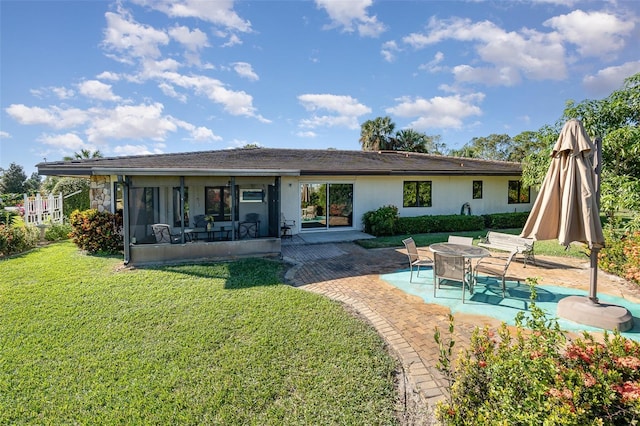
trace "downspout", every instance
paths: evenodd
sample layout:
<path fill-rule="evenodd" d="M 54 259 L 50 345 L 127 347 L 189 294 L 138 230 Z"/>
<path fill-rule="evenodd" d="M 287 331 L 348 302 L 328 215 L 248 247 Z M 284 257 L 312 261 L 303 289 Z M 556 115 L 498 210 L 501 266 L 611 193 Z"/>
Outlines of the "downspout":
<path fill-rule="evenodd" d="M 129 178 L 122 175 L 118 175 L 118 183 L 122 184 L 123 190 L 123 215 L 124 259 L 124 264 L 128 265 L 131 259 L 130 240 L 130 216 L 129 193 Z"/>
<path fill-rule="evenodd" d="M 180 176 L 180 212 L 181 234 L 181 243 L 184 244 L 185 242 L 185 235 L 184 231 L 185 227 L 184 221 L 185 215 L 185 201 L 184 192 L 185 188 L 184 183 L 184 176 Z"/>
<path fill-rule="evenodd" d="M 232 228 L 231 233 L 232 237 L 232 241 L 236 241 L 236 205 L 237 199 L 236 201 L 235 180 L 235 176 L 231 176 L 230 180 L 231 188 L 231 216 Z"/>
<path fill-rule="evenodd" d="M 276 206 L 277 224 L 276 230 L 277 234 L 276 237 L 279 238 L 281 237 L 281 221 L 282 217 L 281 204 L 281 177 L 276 175 L 275 180 Z"/>

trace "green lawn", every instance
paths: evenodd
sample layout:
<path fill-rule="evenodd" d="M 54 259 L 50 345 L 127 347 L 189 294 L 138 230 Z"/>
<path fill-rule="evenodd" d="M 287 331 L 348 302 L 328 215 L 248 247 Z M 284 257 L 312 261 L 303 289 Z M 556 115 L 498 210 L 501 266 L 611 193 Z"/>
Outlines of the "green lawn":
<path fill-rule="evenodd" d="M 366 248 L 403 247 L 402 239 L 412 236 L 418 247 L 423 247 L 432 244 L 447 241 L 449 235 L 455 235 L 473 237 L 475 245 L 486 235 L 487 231 L 472 231 L 418 234 L 412 235 L 400 235 L 361 240 L 356 242 Z M 578 257 L 585 257 L 585 248 L 579 244 L 571 245 L 568 250 L 558 244 L 557 240 L 552 240 L 548 241 L 536 241 L 534 246 L 535 248 L 535 255 L 545 255 L 563 257 L 563 256 Z M 518 235 L 522 229 L 503 229 L 495 231 L 500 232 Z"/>
<path fill-rule="evenodd" d="M 0 263 L 0 424 L 155 424 L 291 425 L 295 424 L 352 425 L 396 424 L 394 379 L 395 363 L 386 352 L 382 339 L 368 325 L 346 313 L 341 306 L 322 297 L 281 284 L 282 266 L 279 262 L 253 259 L 219 264 L 173 266 L 121 271 L 121 257 L 84 256 L 69 242 L 53 244 Z"/>

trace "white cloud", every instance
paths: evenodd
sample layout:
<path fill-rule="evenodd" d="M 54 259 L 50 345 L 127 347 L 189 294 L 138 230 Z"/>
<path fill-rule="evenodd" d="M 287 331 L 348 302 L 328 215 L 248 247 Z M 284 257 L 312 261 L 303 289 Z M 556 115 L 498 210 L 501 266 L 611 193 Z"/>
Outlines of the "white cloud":
<path fill-rule="evenodd" d="M 457 82 L 482 83 L 489 86 L 513 86 L 521 82 L 520 74 L 517 70 L 509 66 L 500 68 L 482 67 L 475 68 L 468 65 L 460 65 L 453 68 L 453 73 Z"/>
<path fill-rule="evenodd" d="M 159 103 L 124 106 L 120 105 L 111 110 L 103 109 L 93 109 L 94 117 L 86 131 L 88 142 L 99 143 L 108 139 L 133 139 L 137 140 L 148 139 L 159 141 L 165 140 L 168 132 L 175 132 L 178 127 L 174 118 L 162 114 L 163 105 Z"/>
<path fill-rule="evenodd" d="M 51 87 L 52 92 L 60 99 L 63 100 L 67 99 L 72 98 L 75 94 L 74 90 L 65 88 L 66 87 Z"/>
<path fill-rule="evenodd" d="M 382 45 L 381 54 L 385 60 L 385 61 L 389 62 L 393 62 L 396 58 L 396 53 L 400 50 L 398 46 L 396 41 L 387 41 Z"/>
<path fill-rule="evenodd" d="M 187 96 L 185 94 L 179 93 L 175 90 L 175 87 L 165 82 L 161 82 L 158 86 L 165 95 L 176 99 L 185 104 L 187 100 Z"/>
<path fill-rule="evenodd" d="M 78 84 L 78 88 L 80 93 L 86 97 L 93 99 L 101 100 L 106 101 L 119 101 L 121 98 L 112 92 L 112 86 L 101 82 L 96 80 L 89 80 Z"/>
<path fill-rule="evenodd" d="M 300 126 L 305 128 L 328 127 L 346 127 L 351 129 L 355 129 L 359 128 L 358 117 L 370 113 L 372 109 L 360 103 L 356 99 L 349 96 L 345 96 L 326 94 L 304 94 L 297 97 L 307 111 L 314 111 L 325 110 L 334 115 L 315 115 L 310 118 L 306 119 L 300 121 Z"/>
<path fill-rule="evenodd" d="M 107 23 L 107 27 L 104 31 L 104 35 L 103 44 L 107 50 L 116 52 L 124 56 L 117 59 L 123 62 L 131 62 L 132 58 L 157 58 L 161 56 L 159 45 L 168 45 L 170 38 L 164 31 L 158 30 L 148 25 L 145 25 L 135 22 L 128 12 L 120 7 L 119 13 L 107 12 L 105 15 Z"/>
<path fill-rule="evenodd" d="M 37 139 L 42 143 L 58 148 L 61 152 L 68 153 L 77 151 L 84 149 L 94 150 L 94 147 L 86 144 L 84 142 L 76 133 L 66 133 L 54 135 L 46 134 L 42 135 Z"/>
<path fill-rule="evenodd" d="M 296 133 L 296 136 L 304 138 L 313 138 L 317 137 L 317 133 L 316 133 L 312 131 L 301 131 Z"/>
<path fill-rule="evenodd" d="M 205 47 L 209 46 L 208 42 L 207 35 L 199 29 L 196 29 L 192 31 L 186 26 L 177 26 L 169 30 L 170 36 L 191 51 L 197 51 Z"/>
<path fill-rule="evenodd" d="M 119 81 L 120 79 L 120 74 L 109 71 L 104 71 L 96 76 L 97 79 L 102 80 Z"/>
<path fill-rule="evenodd" d="M 567 74 L 565 58 L 565 50 L 561 42 L 561 37 L 555 33 L 546 34 L 533 30 L 523 29 L 519 32 L 506 32 L 490 21 L 473 22 L 469 19 L 455 18 L 444 20 L 431 18 L 426 33 L 414 33 L 404 37 L 403 41 L 414 48 L 419 49 L 450 39 L 462 42 L 475 42 L 474 48 L 481 59 L 492 66 L 484 67 L 473 67 L 463 64 L 456 69 L 462 81 L 482 82 L 490 69 L 498 70 L 500 76 L 491 79 L 490 83 L 512 85 L 520 80 L 520 74 L 535 80 L 551 79 L 558 80 L 565 78 Z"/>
<path fill-rule="evenodd" d="M 259 77 L 252 68 L 251 64 L 244 62 L 237 62 L 233 64 L 234 71 L 242 77 L 246 78 L 252 81 L 258 81 Z"/>
<path fill-rule="evenodd" d="M 578 46 L 578 52 L 584 57 L 602 57 L 606 58 L 614 56 L 615 52 L 621 50 L 625 45 L 624 37 L 628 36 L 634 28 L 635 24 L 632 18 L 624 20 L 606 12 L 585 12 L 581 10 L 575 10 L 568 14 L 554 17 L 545 21 L 544 25 L 554 29 L 566 40 Z"/>
<path fill-rule="evenodd" d="M 235 91 L 227 89 L 221 81 L 209 77 L 198 75 L 193 75 L 187 76 L 172 72 L 164 72 L 161 76 L 169 82 L 177 86 L 194 90 L 198 94 L 206 96 L 211 100 L 222 105 L 226 111 L 233 115 L 241 115 L 254 117 L 263 122 L 271 122 L 256 113 L 256 109 L 252 106 L 253 100 L 252 96 L 243 91 Z"/>
<path fill-rule="evenodd" d="M 45 125 L 56 129 L 71 128 L 85 123 L 89 118 L 89 114 L 81 109 L 73 108 L 63 109 L 55 106 L 47 108 L 35 107 L 29 107 L 22 104 L 13 104 L 8 107 L 5 110 L 10 116 L 20 124 L 29 125 Z"/>
<path fill-rule="evenodd" d="M 196 127 L 191 132 L 191 138 L 196 141 L 200 142 L 213 141 L 220 141 L 223 139 L 219 136 L 214 134 L 212 130 L 208 128 L 204 127 Z"/>
<path fill-rule="evenodd" d="M 8 132 L 0 130 L 0 139 L 8 139 L 13 137 L 8 133 Z"/>
<path fill-rule="evenodd" d="M 595 96 L 605 96 L 614 91 L 622 88 L 625 79 L 640 72 L 640 61 L 632 61 L 621 65 L 606 68 L 599 71 L 594 75 L 589 75 L 583 78 L 583 83 L 586 89 Z"/>
<path fill-rule="evenodd" d="M 432 60 L 426 63 L 419 66 L 419 69 L 427 71 L 431 73 L 439 72 L 444 69 L 440 65 L 444 59 L 444 53 L 438 51 L 434 56 Z"/>
<path fill-rule="evenodd" d="M 434 97 L 430 99 L 403 97 L 396 100 L 400 103 L 391 108 L 387 108 L 385 112 L 402 117 L 416 117 L 418 118 L 407 126 L 422 131 L 433 128 L 461 128 L 463 124 L 463 120 L 472 116 L 480 116 L 483 112 L 477 104 L 481 103 L 485 95 L 482 93 L 476 93 L 464 96 L 459 95 L 444 97 Z"/>
<path fill-rule="evenodd" d="M 160 11 L 171 17 L 197 18 L 228 29 L 241 32 L 251 32 L 251 23 L 241 18 L 233 9 L 234 1 L 230 0 L 203 1 L 201 0 L 183 0 L 179 1 L 171 0 L 134 0 L 135 3 L 147 6 Z"/>
<path fill-rule="evenodd" d="M 154 151 L 150 150 L 146 145 L 134 145 L 128 144 L 124 145 L 116 146 L 111 150 L 115 155 L 120 156 L 146 155 L 162 153 L 155 150 Z"/>
<path fill-rule="evenodd" d="M 377 16 L 369 16 L 367 10 L 372 4 L 372 0 L 355 0 L 345 1 L 323 0 L 315 0 L 317 7 L 325 10 L 332 21 L 331 25 L 326 27 L 330 29 L 340 27 L 345 32 L 352 32 L 357 30 L 360 36 L 369 37 L 377 37 L 386 30 L 385 25 L 377 20 Z"/>

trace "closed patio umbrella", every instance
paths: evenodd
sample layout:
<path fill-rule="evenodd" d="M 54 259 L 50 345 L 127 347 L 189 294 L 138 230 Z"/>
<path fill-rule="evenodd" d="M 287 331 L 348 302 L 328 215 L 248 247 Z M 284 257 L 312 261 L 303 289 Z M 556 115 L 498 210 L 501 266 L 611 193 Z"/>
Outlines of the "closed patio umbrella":
<path fill-rule="evenodd" d="M 600 248 L 604 247 L 605 241 L 600 220 L 597 192 L 599 188 L 593 158 L 596 150 L 580 121 L 573 118 L 565 124 L 553 149 L 551 164 L 542 184 L 540 191 L 521 234 L 522 237 L 544 240 L 557 239 L 561 245 L 567 246 L 572 242 L 582 242 L 588 245 L 591 250 L 591 273 L 589 298 L 573 296 L 561 300 L 558 306 L 559 316 L 581 323 L 609 329 L 629 330 L 633 325 L 632 316 L 625 308 L 609 305 L 599 304 L 597 297 L 597 259 Z"/>

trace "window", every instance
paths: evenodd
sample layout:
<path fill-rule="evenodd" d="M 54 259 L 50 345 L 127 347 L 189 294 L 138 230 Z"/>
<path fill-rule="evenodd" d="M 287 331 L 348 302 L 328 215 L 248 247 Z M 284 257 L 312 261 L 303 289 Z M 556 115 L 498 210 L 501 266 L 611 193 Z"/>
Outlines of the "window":
<path fill-rule="evenodd" d="M 432 207 L 432 181 L 405 181 L 403 187 L 403 207 Z"/>
<path fill-rule="evenodd" d="M 482 199 L 483 197 L 483 181 L 473 181 L 473 187 L 472 192 L 473 190 L 472 197 L 474 199 Z"/>
<path fill-rule="evenodd" d="M 530 203 L 530 189 L 523 186 L 521 181 L 508 181 L 508 204 Z"/>
<path fill-rule="evenodd" d="M 173 187 L 173 217 L 174 227 L 181 227 L 182 223 L 180 219 L 180 212 L 182 207 L 180 191 L 180 187 Z M 184 187 L 184 225 L 188 227 L 189 219 L 189 210 L 188 191 L 188 187 Z"/>
<path fill-rule="evenodd" d="M 231 221 L 231 208 L 232 204 L 231 187 L 227 186 L 219 186 L 215 187 L 205 187 L 205 214 L 213 216 L 215 221 Z M 238 214 L 238 190 L 236 192 L 235 220 L 238 220 L 239 215 Z"/>

